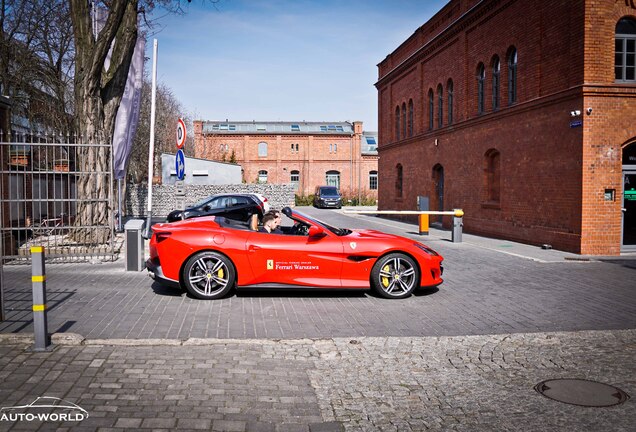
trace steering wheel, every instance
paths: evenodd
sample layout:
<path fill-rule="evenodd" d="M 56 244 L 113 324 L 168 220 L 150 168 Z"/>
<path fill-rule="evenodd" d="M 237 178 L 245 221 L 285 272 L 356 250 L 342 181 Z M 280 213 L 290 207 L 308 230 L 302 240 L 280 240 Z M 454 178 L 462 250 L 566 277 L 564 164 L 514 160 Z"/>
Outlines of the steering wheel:
<path fill-rule="evenodd" d="M 307 225 L 296 222 L 292 227 L 290 230 L 290 234 L 295 235 L 308 236 L 309 234 L 309 228 Z"/>

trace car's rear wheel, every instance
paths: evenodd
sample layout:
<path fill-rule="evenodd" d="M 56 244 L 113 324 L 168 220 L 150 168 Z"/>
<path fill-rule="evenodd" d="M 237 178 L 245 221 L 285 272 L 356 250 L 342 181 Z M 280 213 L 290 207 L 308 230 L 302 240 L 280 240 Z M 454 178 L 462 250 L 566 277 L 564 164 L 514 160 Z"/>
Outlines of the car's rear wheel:
<path fill-rule="evenodd" d="M 228 258 L 221 254 L 211 251 L 204 251 L 193 255 L 186 263 L 183 273 L 183 282 L 188 292 L 194 296 L 201 299 L 217 299 L 226 295 L 234 285 L 235 278 L 236 274 L 234 266 Z"/>
<path fill-rule="evenodd" d="M 382 257 L 376 262 L 372 270 L 371 277 L 373 286 L 380 295 L 386 298 L 396 299 L 408 297 L 419 284 L 420 277 L 417 265 L 411 257 L 400 253 L 393 253 Z"/>

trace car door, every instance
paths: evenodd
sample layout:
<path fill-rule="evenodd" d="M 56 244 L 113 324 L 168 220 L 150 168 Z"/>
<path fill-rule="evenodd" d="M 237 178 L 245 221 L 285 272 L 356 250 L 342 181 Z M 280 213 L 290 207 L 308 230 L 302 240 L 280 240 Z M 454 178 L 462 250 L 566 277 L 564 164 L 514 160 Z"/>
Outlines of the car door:
<path fill-rule="evenodd" d="M 251 284 L 278 284 L 325 287 L 341 287 L 341 277 L 343 250 L 342 241 L 335 235 L 327 233 L 321 238 L 297 235 L 254 232 L 248 238 L 246 243 L 247 253 L 255 277 Z"/>

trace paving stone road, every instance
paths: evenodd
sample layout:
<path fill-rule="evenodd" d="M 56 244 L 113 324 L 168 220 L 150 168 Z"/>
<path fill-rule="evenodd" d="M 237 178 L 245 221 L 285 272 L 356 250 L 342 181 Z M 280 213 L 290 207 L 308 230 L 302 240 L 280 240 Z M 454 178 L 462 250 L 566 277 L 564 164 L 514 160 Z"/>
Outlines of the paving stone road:
<path fill-rule="evenodd" d="M 100 264 L 47 264 L 47 288 L 50 332 L 76 332 L 87 338 L 167 338 L 171 339 L 204 338 L 318 338 L 372 336 L 440 336 L 557 331 L 625 329 L 636 327 L 636 257 L 585 262 L 565 260 L 577 256 L 504 241 L 490 240 L 466 235 L 463 243 L 455 244 L 446 240 L 442 231 L 439 236 L 430 236 L 425 240 L 445 256 L 444 282 L 438 289 L 418 291 L 408 299 L 393 301 L 381 298 L 368 291 L 309 290 L 305 291 L 239 291 L 221 300 L 209 301 L 196 300 L 183 292 L 154 283 L 145 272 L 125 272 L 123 260 Z M 30 268 L 25 266 L 5 266 L 4 274 L 7 321 L 0 323 L 0 332 L 32 332 Z M 411 233 L 415 226 L 360 216 L 354 217 L 337 212 L 307 208 L 326 220 L 340 226 L 376 228 L 408 235 L 418 240 L 422 238 Z"/>
<path fill-rule="evenodd" d="M 462 244 L 450 243 L 448 232 L 433 230 L 425 241 L 445 256 L 445 283 L 437 289 L 420 291 L 408 299 L 391 302 L 364 291 L 240 291 L 220 301 L 201 301 L 153 282 L 145 273 L 125 272 L 123 261 L 100 264 L 47 264 L 47 279 L 49 332 L 55 332 L 53 352 L 31 353 L 32 327 L 30 267 L 4 266 L 4 286 L 8 319 L 0 324 L 0 408 L 27 404 L 41 396 L 57 397 L 79 405 L 91 415 L 79 423 L 4 421 L 0 418 L 0 430 L 74 430 L 81 431 L 146 430 L 283 431 L 592 431 L 631 431 L 636 421 L 634 398 L 636 391 L 636 257 L 582 257 L 557 251 L 466 235 Z M 612 384 L 633 397 L 623 404 L 606 408 L 590 408 L 559 403 L 537 393 L 533 387 L 544 379 L 577 378 Z M 369 217 L 307 208 L 326 221 L 339 226 L 375 228 L 420 239 L 412 225 Z"/>
<path fill-rule="evenodd" d="M 165 340 L 151 346 L 128 346 L 132 341 L 86 340 L 83 345 L 60 345 L 51 353 L 25 352 L 27 339 L 0 341 L 0 408 L 28 403 L 40 396 L 58 397 L 80 405 L 90 416 L 79 423 L 0 422 L 0 430 L 78 430 L 95 431 L 150 430 L 277 431 L 496 431 L 631 431 L 636 420 L 634 399 L 613 407 L 594 408 L 569 405 L 546 398 L 532 388 L 542 380 L 558 378 L 588 379 L 613 385 L 633 396 L 636 392 L 636 330 L 594 332 L 515 334 L 487 336 L 370 338 L 338 338 L 314 340 Z"/>

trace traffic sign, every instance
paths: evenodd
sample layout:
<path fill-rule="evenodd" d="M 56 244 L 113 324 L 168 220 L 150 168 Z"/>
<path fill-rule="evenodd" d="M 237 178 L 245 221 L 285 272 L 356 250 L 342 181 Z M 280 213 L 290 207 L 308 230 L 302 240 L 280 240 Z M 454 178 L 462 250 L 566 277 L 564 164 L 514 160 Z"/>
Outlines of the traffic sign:
<path fill-rule="evenodd" d="M 185 175 L 185 157 L 184 153 L 182 149 L 178 149 L 175 160 L 175 168 L 177 175 L 177 179 L 179 180 L 183 180 Z"/>
<path fill-rule="evenodd" d="M 184 147 L 186 139 L 186 127 L 184 121 L 180 118 L 178 121 L 177 125 L 176 138 L 176 145 L 178 149 L 182 149 Z"/>

